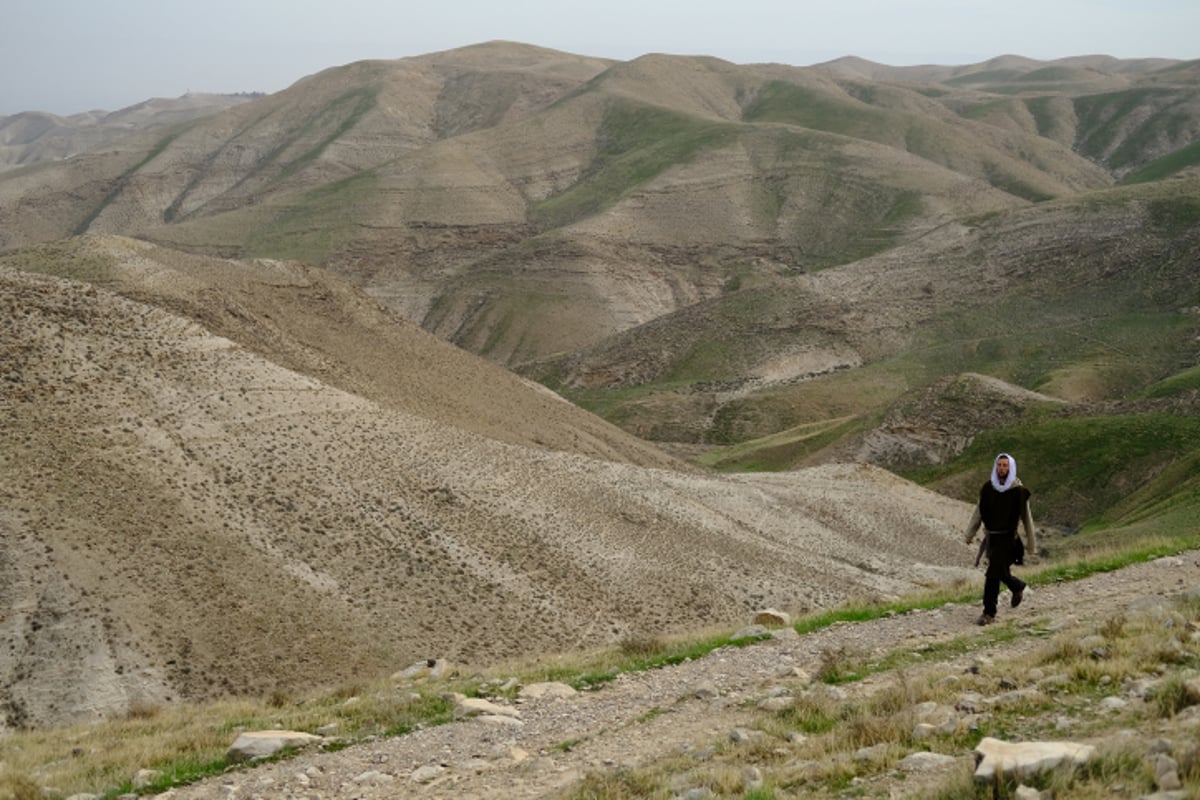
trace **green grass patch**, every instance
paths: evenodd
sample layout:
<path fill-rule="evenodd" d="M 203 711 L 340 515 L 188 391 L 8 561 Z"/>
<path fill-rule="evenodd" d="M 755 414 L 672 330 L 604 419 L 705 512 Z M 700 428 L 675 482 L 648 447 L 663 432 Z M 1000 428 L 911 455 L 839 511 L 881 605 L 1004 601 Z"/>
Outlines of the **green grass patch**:
<path fill-rule="evenodd" d="M 561 227 L 609 208 L 633 190 L 644 185 L 671 167 L 689 161 L 701 152 L 726 146 L 734 140 L 741 129 L 735 124 L 708 121 L 662 108 L 628 101 L 614 100 L 608 108 L 598 129 L 596 154 L 581 179 L 565 191 L 533 204 L 529 211 L 531 221 L 543 229 Z"/>
<path fill-rule="evenodd" d="M 1010 69 L 998 69 L 994 70 L 986 70 L 953 77 L 942 82 L 950 86 L 967 86 L 991 83 L 1003 83 L 1023 78 L 1025 73 Z"/>
<path fill-rule="evenodd" d="M 119 176 L 115 181 L 113 187 L 99 203 L 85 216 L 72 232 L 72 235 L 81 235 L 85 233 L 104 211 L 125 189 L 129 182 L 139 170 L 157 157 L 177 138 L 190 126 L 182 125 L 171 129 L 157 141 L 142 159 Z"/>
<path fill-rule="evenodd" d="M 265 225 L 255 231 L 246 239 L 245 257 L 266 257 L 297 260 L 320 266 L 330 254 L 354 236 L 356 226 L 360 223 L 363 209 L 368 204 L 378 182 L 374 172 L 364 172 L 313 189 L 281 206 Z"/>
<path fill-rule="evenodd" d="M 1150 182 L 1164 179 L 1196 165 L 1200 164 L 1200 140 L 1183 147 L 1148 163 L 1127 175 L 1120 182 L 1125 185 Z"/>
<path fill-rule="evenodd" d="M 1051 138 L 1064 127 L 1061 115 L 1055 108 L 1056 98 L 1049 95 L 1025 99 L 1025 105 L 1034 120 L 1038 134 L 1047 138 Z"/>
<path fill-rule="evenodd" d="M 771 81 L 764 85 L 755 99 L 742 114 L 746 122 L 768 122 L 783 123 L 875 141 L 895 138 L 891 123 L 895 116 L 881 109 L 855 103 L 817 90 L 783 81 Z"/>
<path fill-rule="evenodd" d="M 1082 367 L 1092 371 L 1106 398 L 1128 397 L 1174 370 L 1181 360 L 1191 358 L 1198 320 L 1178 311 L 1184 277 L 1174 280 L 1146 263 L 1144 274 L 1130 269 L 1119 276 L 1120 288 L 1111 282 L 1097 283 L 1068 292 L 1035 289 L 997 299 L 986 306 L 953 312 L 930 323 L 918 341 L 899 358 L 911 365 L 917 384 L 945 375 L 971 371 L 993 375 L 1018 385 L 1038 389 L 1053 382 L 1063 372 Z"/>
<path fill-rule="evenodd" d="M 996 112 L 1002 111 L 1007 113 L 1011 112 L 1014 101 L 1009 98 L 1002 98 L 978 103 L 963 110 L 960 115 L 965 118 L 974 120 L 978 120 L 987 117 Z"/>
<path fill-rule="evenodd" d="M 623 654 L 617 662 L 599 668 L 581 671 L 571 668 L 557 670 L 551 669 L 545 673 L 545 680 L 564 682 L 578 690 L 589 690 L 607 684 L 625 672 L 639 672 L 673 665 L 700 658 L 722 647 L 747 647 L 770 636 L 764 636 L 743 638 L 735 640 L 727 633 L 694 640 L 654 643 L 647 653 L 646 648 L 637 648 L 636 652 Z"/>
<path fill-rule="evenodd" d="M 1074 529 L 1088 522 L 1107 526 L 1139 521 L 1148 510 L 1180 505 L 1200 511 L 1200 481 L 1190 469 L 1200 454 L 1200 418 L 1161 413 L 1101 416 L 1033 419 L 1014 427 L 981 431 L 958 458 L 944 464 L 898 472 L 919 483 L 928 485 L 972 469 L 972 465 L 989 465 L 996 452 L 1012 452 L 1017 458 L 1023 482 L 1034 492 L 1035 523 L 1040 518 Z"/>
<path fill-rule="evenodd" d="M 1175 396 L 1196 390 L 1200 390 L 1200 364 L 1184 370 L 1160 381 L 1155 382 L 1140 393 L 1140 397 L 1157 398 Z"/>
<path fill-rule="evenodd" d="M 1151 200 L 1148 208 L 1150 224 L 1165 236 L 1177 237 L 1200 223 L 1200 198 L 1192 197 L 1165 197 Z"/>
<path fill-rule="evenodd" d="M 1074 68 L 1059 66 L 1048 66 L 1028 72 L 1021 76 L 1021 80 L 1033 82 L 1055 82 L 1072 80 L 1080 76 L 1081 71 Z"/>
<path fill-rule="evenodd" d="M 766 472 L 793 469 L 807 457 L 844 438 L 867 428 L 877 420 L 853 416 L 802 424 L 769 436 L 743 441 L 727 447 L 710 450 L 697 459 L 697 463 L 723 472 Z M 718 412 L 713 426 L 719 426 L 722 417 Z"/>
<path fill-rule="evenodd" d="M 1126 136 L 1124 124 L 1133 114 L 1143 114 L 1147 107 L 1156 108 L 1169 101 L 1177 92 L 1171 89 L 1155 88 L 1135 88 L 1121 91 L 1076 97 L 1074 101 L 1079 135 L 1077 150 L 1083 155 L 1094 160 L 1107 162 L 1112 167 L 1121 167 L 1121 158 L 1107 155 L 1111 150 L 1115 154 L 1118 136 Z M 1136 152 L 1139 148 L 1138 140 L 1150 135 L 1151 127 L 1144 121 L 1138 125 L 1140 133 L 1122 143 L 1120 147 Z"/>
<path fill-rule="evenodd" d="M 378 86 L 364 86 L 344 92 L 335 98 L 307 119 L 304 124 L 296 128 L 239 181 L 238 186 L 262 176 L 267 170 L 274 168 L 276 172 L 268 178 L 267 186 L 275 185 L 313 163 L 327 147 L 353 128 L 376 104 L 379 90 Z"/>

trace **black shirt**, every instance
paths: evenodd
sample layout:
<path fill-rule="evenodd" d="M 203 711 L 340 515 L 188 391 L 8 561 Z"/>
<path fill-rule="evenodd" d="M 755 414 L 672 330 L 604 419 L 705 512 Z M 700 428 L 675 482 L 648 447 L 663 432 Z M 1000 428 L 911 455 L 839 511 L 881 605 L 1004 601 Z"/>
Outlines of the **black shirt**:
<path fill-rule="evenodd" d="M 1021 485 L 1015 486 L 1003 492 L 997 491 L 989 481 L 982 485 L 979 497 L 979 505 L 980 517 L 985 528 L 990 531 L 1015 532 L 1020 522 L 1025 506 L 1031 493 L 1028 489 Z"/>

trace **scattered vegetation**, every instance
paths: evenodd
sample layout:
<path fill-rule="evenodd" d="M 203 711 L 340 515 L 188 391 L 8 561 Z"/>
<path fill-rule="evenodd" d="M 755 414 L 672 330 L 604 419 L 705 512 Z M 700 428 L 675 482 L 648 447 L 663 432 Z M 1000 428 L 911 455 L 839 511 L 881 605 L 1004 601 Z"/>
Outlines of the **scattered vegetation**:
<path fill-rule="evenodd" d="M 720 148 L 728 144 L 739 134 L 737 125 L 705 121 L 671 110 L 623 100 L 612 100 L 598 130 L 595 156 L 581 178 L 565 191 L 533 204 L 529 211 L 530 219 L 541 229 L 560 227 L 597 213 L 611 206 L 634 189 L 647 183 L 672 166 L 688 161 L 704 150 Z"/>
<path fill-rule="evenodd" d="M 1136 170 L 1126 175 L 1121 182 L 1125 184 L 1146 183 L 1161 180 L 1176 174 L 1186 169 L 1200 165 L 1200 140 L 1184 146 L 1167 155 L 1153 160 Z"/>
<path fill-rule="evenodd" d="M 755 728 L 762 734 L 740 744 L 725 743 L 700 759 L 688 753 L 634 769 L 591 773 L 566 796 L 572 798 L 668 797 L 682 776 L 720 796 L 743 796 L 743 765 L 755 764 L 765 778 L 754 794 L 777 791 L 823 797 L 892 768 L 903 754 L 914 749 L 912 706 L 927 701 L 953 704 L 954 698 L 974 689 L 987 693 L 1004 674 L 1027 675 L 1032 662 L 1044 675 L 1065 674 L 1070 680 L 1057 684 L 1060 699 L 1050 706 L 1036 700 L 997 708 L 974 728 L 944 733 L 917 748 L 961 755 L 987 734 L 1004 738 L 1040 736 L 1049 714 L 1064 706 L 1095 734 L 1116 723 L 1097 709 L 1106 687 L 1152 673 L 1165 663 L 1174 671 L 1160 678 L 1144 711 L 1119 719 L 1122 728 L 1135 728 L 1177 715 L 1189 702 L 1182 679 L 1185 670 L 1200 670 L 1200 651 L 1195 642 L 1181 648 L 1172 627 L 1132 614 L 1116 613 L 1096 629 L 1106 648 L 1102 665 L 1079 641 L 1080 633 L 1069 628 L 1055 633 L 1000 625 L 914 651 L 907 647 L 870 660 L 842 650 L 827 652 L 817 675 L 818 686 L 804 691 L 784 711 L 760 713 Z M 239 731 L 272 728 L 313 732 L 325 725 L 337 730 L 325 748 L 338 750 L 371 737 L 402 735 L 453 719 L 446 693 L 493 697 L 515 678 L 523 683 L 557 679 L 587 691 L 624 672 L 653 669 L 704 656 L 722 647 L 754 645 L 755 638 L 735 640 L 723 633 L 671 639 L 633 637 L 608 650 L 502 665 L 471 675 L 413 682 L 383 679 L 292 699 L 272 695 L 260 700 L 144 708 L 105 723 L 14 734 L 0 740 L 0 787 L 15 800 L 42 797 L 42 786 L 52 786 L 63 795 L 86 791 L 112 797 L 128 793 L 152 794 L 217 773 L 254 767 L 227 763 L 223 753 Z M 947 587 L 885 604 L 857 603 L 803 617 L 793 627 L 801 635 L 832 626 L 977 600 L 975 589 Z M 1048 567 L 1027 577 L 1032 585 L 1082 578 L 1167 553 L 1165 546 L 1154 550 L 1113 550 L 1101 556 Z M 1060 783 L 1059 798 L 1088 797 L 1093 785 L 1132 780 L 1141 767 L 1130 746 Z M 1029 634 L 1047 639 L 1036 656 L 1012 663 L 999 660 L 972 676 L 950 680 L 952 664 L 994 644 Z M 899 677 L 850 700 L 819 686 L 855 687 L 882 673 Z M 955 787 L 967 786 L 957 770 L 938 796 L 985 797 L 980 786 L 955 796 Z M 1200 620 L 1200 601 L 1178 600 L 1177 619 Z M 134 789 L 129 777 L 144 767 L 161 773 L 149 785 Z M 644 724 L 663 712 L 655 708 L 637 721 Z M 850 756 L 874 747 L 871 757 Z M 579 742 L 562 742 L 565 751 Z"/>
<path fill-rule="evenodd" d="M 310 190 L 304 194 L 302 202 L 277 207 L 265 222 L 246 241 L 245 254 L 250 257 L 267 256 L 293 259 L 312 264 L 323 264 L 331 252 L 350 238 L 354 225 L 361 220 L 362 212 L 378 182 L 374 173 L 364 172 Z"/>
<path fill-rule="evenodd" d="M 1181 649 L 1174 625 L 1163 625 L 1156 615 L 1117 616 L 1097 627 L 1104 644 L 1104 659 L 1098 662 L 1095 650 L 1080 645 L 1088 630 L 987 632 L 925 649 L 916 662 L 911 654 L 895 652 L 878 664 L 861 663 L 841 651 L 829 653 L 817 678 L 853 690 L 851 694 L 810 686 L 781 711 L 761 712 L 755 725 L 758 736 L 621 772 L 619 782 L 611 772 L 593 772 L 564 798 L 622 798 L 627 787 L 636 785 L 639 797 L 669 797 L 682 786 L 708 789 L 714 797 L 819 797 L 874 796 L 891 782 L 905 782 L 899 759 L 918 749 L 962 759 L 919 793 L 938 798 L 1011 796 L 1015 783 L 979 784 L 971 779 L 972 762 L 961 758 L 984 737 L 1032 740 L 1061 737 L 1056 727 L 1069 715 L 1075 737 L 1095 738 L 1115 729 L 1156 731 L 1160 720 L 1174 718 L 1190 701 L 1184 691 L 1181 676 L 1200 667 L 1200 650 L 1194 641 Z M 1025 781 L 1062 799 L 1108 796 L 1118 785 L 1139 793 L 1154 791 L 1154 783 L 1145 766 L 1144 745 L 1134 736 L 1105 740 L 1097 757 L 1083 770 L 1047 772 Z M 914 732 L 916 706 L 951 708 L 966 694 L 994 695 L 997 686 L 1026 687 L 1041 681 L 1046 688 L 989 708 L 971 724 L 946 724 L 918 739 Z M 1029 634 L 1046 638 L 1029 656 L 981 660 L 964 675 L 960 665 L 976 651 L 1006 639 Z M 1149 676 L 1157 679 L 1148 702 L 1113 716 L 1099 702 L 1117 686 Z M 1194 601 L 1180 600 L 1174 612 L 1176 619 L 1195 620 L 1200 612 Z M 1196 779 L 1200 765 L 1185 760 L 1180 771 L 1185 784 Z M 892 679 L 867 685 L 865 678 L 887 671 Z M 759 777 L 753 787 L 742 778 L 749 764 Z M 1159 675 L 1163 663 L 1170 665 L 1170 675 Z"/>

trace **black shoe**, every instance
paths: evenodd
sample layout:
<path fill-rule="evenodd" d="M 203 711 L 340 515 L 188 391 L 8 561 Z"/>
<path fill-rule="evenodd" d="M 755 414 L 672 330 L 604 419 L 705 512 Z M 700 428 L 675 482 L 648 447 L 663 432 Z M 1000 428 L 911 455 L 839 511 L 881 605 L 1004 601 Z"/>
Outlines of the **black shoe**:
<path fill-rule="evenodd" d="M 995 620 L 994 616 L 985 613 L 980 616 L 976 623 L 977 625 L 984 626 L 992 624 Z"/>
<path fill-rule="evenodd" d="M 1020 589 L 1012 592 L 1011 603 L 1012 608 L 1018 607 L 1021 603 L 1023 599 L 1024 587 Z"/>

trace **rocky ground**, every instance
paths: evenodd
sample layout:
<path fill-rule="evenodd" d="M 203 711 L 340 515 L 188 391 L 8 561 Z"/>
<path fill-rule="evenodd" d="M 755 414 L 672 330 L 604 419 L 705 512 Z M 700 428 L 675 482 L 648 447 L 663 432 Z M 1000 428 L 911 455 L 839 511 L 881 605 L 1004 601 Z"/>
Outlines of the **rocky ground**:
<path fill-rule="evenodd" d="M 287 760 L 228 773 L 168 792 L 172 800 L 247 798 L 302 798 L 333 800 L 403 797 L 442 798 L 538 798 L 559 796 L 586 777 L 649 764 L 684 753 L 701 760 L 732 739 L 746 735 L 763 713 L 756 707 L 767 697 L 800 693 L 830 653 L 878 655 L 965 637 L 979 639 L 952 667 L 961 672 L 980 662 L 1031 653 L 1046 642 L 1033 631 L 1078 626 L 1084 632 L 1118 615 L 1156 604 L 1183 592 L 1200 592 L 1200 552 L 1193 551 L 1077 581 L 1030 588 L 1020 609 L 1002 607 L 997 624 L 1015 626 L 1017 637 L 997 646 L 984 637 L 997 629 L 974 626 L 978 606 L 957 604 L 860 623 L 842 623 L 801 637 L 786 627 L 766 642 L 739 648 L 724 648 L 691 662 L 637 674 L 627 674 L 600 689 L 567 697 L 530 699 L 513 704 L 510 717 L 478 717 L 331 752 L 313 750 Z M 892 770 L 863 780 L 858 789 L 872 797 L 913 797 L 954 771 L 968 772 L 975 767 L 972 753 L 966 752 L 914 777 Z M 873 691 L 899 677 L 885 671 L 847 688 L 852 692 Z M 1032 676 L 1013 675 L 1011 681 L 1020 688 L 1032 683 Z M 690 791 L 683 775 L 676 791 L 681 797 Z"/>

